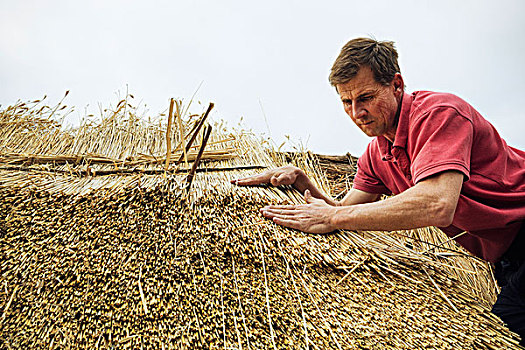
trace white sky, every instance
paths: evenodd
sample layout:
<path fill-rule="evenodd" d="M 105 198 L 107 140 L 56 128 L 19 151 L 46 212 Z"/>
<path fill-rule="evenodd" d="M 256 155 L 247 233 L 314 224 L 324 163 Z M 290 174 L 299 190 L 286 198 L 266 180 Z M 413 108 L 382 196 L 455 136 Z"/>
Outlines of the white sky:
<path fill-rule="evenodd" d="M 170 97 L 190 98 L 202 81 L 196 100 L 216 103 L 213 119 L 225 119 L 233 127 L 243 117 L 245 127 L 270 136 L 280 145 L 287 135 L 318 153 L 361 155 L 370 139 L 359 130 L 344 113 L 336 95 L 327 78 L 332 63 L 343 44 L 353 37 L 372 35 L 378 39 L 395 41 L 400 55 L 400 65 L 408 90 L 431 90 L 452 92 L 467 100 L 494 124 L 510 145 L 525 150 L 525 113 L 521 107 L 525 94 L 525 2 L 517 0 L 464 1 L 452 0 L 430 1 L 417 0 L 377 1 L 290 1 L 280 0 L 250 1 L 174 0 L 170 1 L 64 0 L 0 0 L 0 103 L 4 107 L 18 100 L 35 99 L 47 94 L 49 103 L 57 103 L 67 89 L 71 91 L 65 103 L 78 107 L 68 122 L 75 123 L 84 113 L 85 106 L 95 113 L 99 102 L 106 106 L 117 101 L 116 92 L 125 93 L 127 85 L 136 98 L 145 102 L 154 116 L 164 110 Z"/>

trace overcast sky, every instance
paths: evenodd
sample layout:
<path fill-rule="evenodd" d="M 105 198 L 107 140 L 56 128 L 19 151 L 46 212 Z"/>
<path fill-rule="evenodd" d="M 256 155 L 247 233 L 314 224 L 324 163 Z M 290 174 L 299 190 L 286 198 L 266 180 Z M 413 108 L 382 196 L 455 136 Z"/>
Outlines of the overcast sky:
<path fill-rule="evenodd" d="M 494 124 L 510 145 L 525 150 L 525 112 L 521 107 L 525 97 L 525 0 L 471 1 L 446 0 L 436 1 L 290 1 L 280 0 L 250 1 L 174 0 L 170 1 L 56 0 L 0 0 L 0 103 L 4 107 L 18 100 L 35 99 L 47 94 L 50 103 L 57 103 L 67 89 L 71 91 L 65 103 L 78 107 L 68 122 L 75 123 L 86 109 L 96 111 L 99 102 L 105 105 L 117 102 L 116 92 L 125 93 L 126 87 L 156 115 L 167 107 L 170 97 L 190 98 L 201 83 L 196 100 L 216 103 L 213 119 L 224 119 L 234 127 L 243 116 L 244 127 L 271 136 L 278 145 L 288 136 L 318 153 L 361 155 L 370 139 L 359 130 L 344 113 L 336 94 L 327 79 L 330 68 L 341 47 L 351 38 L 372 35 L 377 39 L 395 41 L 400 55 L 400 65 L 408 90 L 431 90 L 452 92 L 467 100 Z"/>

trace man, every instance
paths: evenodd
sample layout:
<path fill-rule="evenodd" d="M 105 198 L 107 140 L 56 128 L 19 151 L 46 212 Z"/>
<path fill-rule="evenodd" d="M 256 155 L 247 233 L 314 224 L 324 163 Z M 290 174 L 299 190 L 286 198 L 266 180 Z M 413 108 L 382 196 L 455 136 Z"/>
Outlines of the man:
<path fill-rule="evenodd" d="M 278 224 L 310 233 L 327 233 L 338 229 L 359 230 L 396 230 L 432 226 L 437 226 L 473 254 L 497 265 L 497 281 L 503 288 L 492 310 L 507 323 L 510 329 L 525 337 L 525 152 L 508 146 L 493 127 L 470 105 L 455 95 L 421 91 L 410 94 L 404 93 L 404 83 L 397 61 L 398 56 L 393 42 L 381 42 L 366 38 L 358 38 L 347 43 L 333 65 L 329 80 L 338 92 L 346 112 L 357 126 L 368 136 L 375 137 L 359 160 L 353 187 L 341 202 L 328 197 L 313 185 L 302 170 L 291 166 L 271 170 L 256 176 L 232 181 L 241 186 L 269 183 L 275 186 L 291 185 L 304 194 L 307 205 L 270 206 L 260 209 L 263 215 Z M 382 194 L 396 195 L 378 202 Z"/>

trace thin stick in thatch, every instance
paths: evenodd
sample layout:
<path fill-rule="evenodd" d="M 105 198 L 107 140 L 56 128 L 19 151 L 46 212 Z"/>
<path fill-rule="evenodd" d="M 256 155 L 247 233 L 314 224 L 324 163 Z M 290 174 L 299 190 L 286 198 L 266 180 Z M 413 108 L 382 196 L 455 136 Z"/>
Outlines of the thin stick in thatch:
<path fill-rule="evenodd" d="M 179 127 L 180 139 L 180 143 L 182 146 L 185 142 L 184 131 L 184 126 L 182 122 L 181 112 L 180 107 L 180 103 L 176 103 L 176 114 L 178 122 Z M 187 154 L 188 150 L 184 147 L 183 150 L 184 159 L 186 167 L 188 167 L 188 158 Z"/>
<path fill-rule="evenodd" d="M 2 316 L 2 322 L 5 319 L 7 312 L 13 300 L 18 288 L 18 285 L 15 285 L 14 289 L 9 300 L 6 305 L 4 309 L 4 312 Z"/>
<path fill-rule="evenodd" d="M 170 104 L 168 117 L 168 121 L 166 134 L 167 150 L 165 169 L 167 171 L 169 167 L 170 160 L 171 154 L 171 129 L 173 114 L 173 110 L 174 100 L 172 97 L 170 100 Z"/>
<path fill-rule="evenodd" d="M 453 237 L 449 238 L 448 240 L 444 241 L 437 245 L 435 245 L 429 248 L 422 252 L 422 254 L 425 254 L 436 249 L 437 248 L 450 242 L 462 236 L 468 232 L 464 231 L 458 234 Z"/>
<path fill-rule="evenodd" d="M 207 110 L 197 124 L 192 130 L 193 133 L 185 148 L 187 152 L 191 147 L 197 136 L 205 121 L 212 109 L 213 109 L 214 105 L 213 103 L 210 103 L 208 108 Z M 176 163 L 176 164 L 180 164 L 184 156 L 184 154 L 182 154 Z"/>
<path fill-rule="evenodd" d="M 452 308 L 456 313 L 459 313 L 458 309 L 455 306 L 450 300 L 442 291 L 439 287 L 437 283 L 432 279 L 430 275 L 425 268 L 423 270 L 426 274 L 427 275 L 431 282 L 438 291 L 439 293 Z"/>
<path fill-rule="evenodd" d="M 147 305 L 142 287 L 141 283 L 142 273 L 142 267 L 140 267 L 139 273 L 138 284 L 139 292 L 141 299 L 142 304 L 143 306 L 144 312 L 146 315 L 148 314 L 148 310 Z"/>
<path fill-rule="evenodd" d="M 260 250 L 262 264 L 264 276 L 264 279 L 265 293 L 267 310 L 268 320 L 272 344 L 274 349 L 276 349 L 275 336 L 273 327 L 272 323 L 270 305 L 269 301 L 268 286 L 268 282 L 267 277 L 264 257 L 263 242 L 263 238 L 260 232 L 259 231 L 260 242 L 258 242 Z"/>
<path fill-rule="evenodd" d="M 186 179 L 188 189 L 190 188 L 193 178 L 205 148 L 208 140 L 210 136 L 212 128 L 209 124 L 204 131 L 205 134 L 202 140 L 202 143 L 197 156 L 196 160 L 195 160 L 191 169 Z"/>
<path fill-rule="evenodd" d="M 101 170 L 94 170 L 89 168 L 81 170 L 77 169 L 74 170 L 70 169 L 62 170 L 64 169 L 39 169 L 30 167 L 14 166 L 0 166 L 0 170 L 10 171 L 29 172 L 37 174 L 45 174 L 52 175 L 57 173 L 62 174 L 67 174 L 76 177 L 88 176 L 93 177 L 99 176 L 132 174 L 153 175 L 158 175 L 166 173 L 166 170 L 156 169 L 151 169 L 131 168 L 133 169 L 120 168 L 108 170 L 103 169 Z M 205 172 L 205 173 L 212 172 L 224 172 L 244 170 L 262 169 L 266 169 L 268 166 L 258 165 L 247 165 L 245 166 L 221 167 L 212 167 L 200 168 L 195 170 L 196 173 Z M 188 173 L 192 169 L 183 168 L 181 169 L 176 169 L 168 171 L 167 174 L 183 174 Z M 205 159 L 202 156 L 201 161 Z"/>

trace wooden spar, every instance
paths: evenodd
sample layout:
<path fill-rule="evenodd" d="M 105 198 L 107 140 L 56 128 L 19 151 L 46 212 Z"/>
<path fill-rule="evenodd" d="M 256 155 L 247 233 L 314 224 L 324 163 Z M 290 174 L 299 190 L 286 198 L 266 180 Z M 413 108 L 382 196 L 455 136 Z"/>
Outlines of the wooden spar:
<path fill-rule="evenodd" d="M 193 133 L 185 147 L 186 153 L 191 148 L 199 132 L 212 109 L 213 109 L 214 105 L 213 103 L 210 103 L 207 110 L 206 111 L 202 117 L 196 125 L 192 130 Z M 179 159 L 177 160 L 176 165 L 180 164 L 184 156 L 185 155 L 181 155 Z"/>
<path fill-rule="evenodd" d="M 187 186 L 188 190 L 190 188 L 196 171 L 205 148 L 211 133 L 212 129 L 213 128 L 209 125 L 205 128 L 204 132 L 204 136 L 202 140 L 201 146 L 198 153 L 197 157 L 193 164 L 193 165 L 188 174 L 186 178 Z"/>

